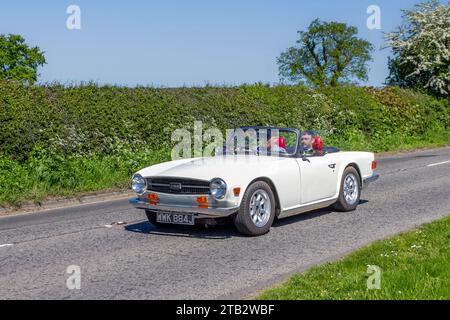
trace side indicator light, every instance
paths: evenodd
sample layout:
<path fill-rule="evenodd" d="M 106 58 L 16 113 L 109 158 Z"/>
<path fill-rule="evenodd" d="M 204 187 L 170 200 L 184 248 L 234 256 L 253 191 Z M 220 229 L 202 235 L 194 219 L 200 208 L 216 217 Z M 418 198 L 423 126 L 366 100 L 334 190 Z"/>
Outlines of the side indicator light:
<path fill-rule="evenodd" d="M 237 197 L 240 195 L 241 189 L 240 187 L 237 187 L 233 189 L 234 196 Z"/>
<path fill-rule="evenodd" d="M 372 161 L 372 170 L 378 169 L 377 168 L 377 162 L 376 161 Z"/>

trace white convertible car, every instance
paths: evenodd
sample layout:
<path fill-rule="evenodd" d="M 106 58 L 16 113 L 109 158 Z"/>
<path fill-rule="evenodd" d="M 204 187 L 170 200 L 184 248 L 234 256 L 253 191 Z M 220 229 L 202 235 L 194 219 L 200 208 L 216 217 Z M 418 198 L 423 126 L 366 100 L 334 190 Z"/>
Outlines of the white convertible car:
<path fill-rule="evenodd" d="M 354 211 L 359 204 L 362 187 L 378 179 L 374 154 L 366 152 L 344 152 L 334 148 L 324 147 L 321 138 L 312 131 L 302 132 L 297 129 L 268 127 L 243 127 L 236 130 L 222 150 L 218 150 L 216 156 L 202 158 L 177 160 L 148 167 L 137 172 L 132 179 L 132 189 L 137 193 L 138 197 L 129 201 L 136 207 L 144 210 L 150 222 L 155 225 L 179 224 L 184 225 L 214 225 L 226 218 L 232 220 L 239 231 L 244 234 L 254 236 L 265 234 L 269 231 L 275 218 L 279 219 L 332 205 L 337 211 Z M 244 142 L 236 146 L 236 141 Z"/>

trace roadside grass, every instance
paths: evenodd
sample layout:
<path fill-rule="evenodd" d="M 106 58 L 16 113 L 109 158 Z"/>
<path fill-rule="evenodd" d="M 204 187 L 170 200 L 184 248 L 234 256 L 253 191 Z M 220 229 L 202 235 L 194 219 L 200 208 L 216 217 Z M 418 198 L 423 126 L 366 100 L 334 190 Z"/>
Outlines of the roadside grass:
<path fill-rule="evenodd" d="M 292 277 L 286 282 L 259 295 L 256 299 L 285 300 L 398 300 L 433 300 L 450 299 L 450 216 L 443 219 L 420 227 L 412 231 L 370 245 L 351 254 L 339 261 L 315 267 L 304 273 Z M 368 278 L 372 275 L 368 271 L 368 265 L 377 266 L 381 269 L 381 285 L 379 290 L 368 290 L 367 285 Z"/>
<path fill-rule="evenodd" d="M 36 204 L 40 204 L 47 199 L 56 198 L 75 198 L 93 192 L 98 192 L 130 190 L 130 180 L 133 173 L 142 168 L 156 164 L 160 162 L 169 160 L 170 154 L 166 149 L 158 152 L 145 152 L 127 153 L 111 156 L 92 156 L 88 157 L 76 156 L 63 156 L 51 155 L 43 157 L 33 158 L 28 163 L 22 164 L 0 157 L 0 195 L 0 207 L 13 207 L 18 208 L 23 204 L 29 202 Z"/>

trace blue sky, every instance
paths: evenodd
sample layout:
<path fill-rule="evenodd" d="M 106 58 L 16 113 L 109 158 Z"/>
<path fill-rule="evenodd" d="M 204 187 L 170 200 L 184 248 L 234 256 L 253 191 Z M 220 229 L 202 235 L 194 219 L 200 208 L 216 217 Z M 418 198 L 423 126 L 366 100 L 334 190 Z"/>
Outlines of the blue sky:
<path fill-rule="evenodd" d="M 37 45 L 45 51 L 48 64 L 40 69 L 40 82 L 58 81 L 63 82 L 95 81 L 101 84 L 173 86 L 213 84 L 226 85 L 260 82 L 275 84 L 279 82 L 276 58 L 286 48 L 295 44 L 298 30 L 304 30 L 314 18 L 344 22 L 358 27 L 360 35 L 375 45 L 374 60 L 371 64 L 368 85 L 381 86 L 387 75 L 387 58 L 390 50 L 380 50 L 383 43 L 383 32 L 392 31 L 401 21 L 401 8 L 413 8 L 417 0 L 307 0 L 264 0 L 218 1 L 210 0 L 118 1 L 50 0 L 32 1 L 17 0 L 0 3 L 0 33 L 22 34 L 30 45 Z M 66 10 L 71 3 L 81 7 L 81 30 L 67 30 L 66 23 L 68 16 Z M 367 7 L 374 4 L 381 8 L 381 30 L 367 30 Z"/>

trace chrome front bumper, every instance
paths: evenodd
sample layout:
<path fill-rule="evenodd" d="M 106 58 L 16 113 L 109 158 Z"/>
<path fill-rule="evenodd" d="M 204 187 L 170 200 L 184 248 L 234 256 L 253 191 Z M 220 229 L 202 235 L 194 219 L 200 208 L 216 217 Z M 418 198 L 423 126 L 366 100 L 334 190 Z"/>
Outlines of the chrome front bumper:
<path fill-rule="evenodd" d="M 229 207 L 225 208 L 221 207 L 213 207 L 203 208 L 187 206 L 176 205 L 158 204 L 151 204 L 147 201 L 139 198 L 131 199 L 129 201 L 135 208 L 140 209 L 153 211 L 155 212 L 159 211 L 163 211 L 179 213 L 189 213 L 193 214 L 197 218 L 218 218 L 227 217 L 231 215 L 239 210 L 239 206 L 235 207 Z"/>
<path fill-rule="evenodd" d="M 380 176 L 378 173 L 374 173 L 373 175 L 367 178 L 363 179 L 363 187 L 364 187 L 369 184 L 378 180 Z"/>

